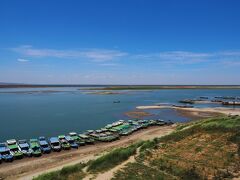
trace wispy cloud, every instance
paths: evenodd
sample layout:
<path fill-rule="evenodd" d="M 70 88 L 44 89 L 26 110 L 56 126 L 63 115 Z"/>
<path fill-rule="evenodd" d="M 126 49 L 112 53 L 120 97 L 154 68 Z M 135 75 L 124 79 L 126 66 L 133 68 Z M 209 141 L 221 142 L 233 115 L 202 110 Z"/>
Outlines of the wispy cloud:
<path fill-rule="evenodd" d="M 18 58 L 17 61 L 20 62 L 28 62 L 30 60 L 26 59 Z"/>
<path fill-rule="evenodd" d="M 155 63 L 172 66 L 176 65 L 213 64 L 225 64 L 238 66 L 240 63 L 240 51 L 230 51 L 208 52 L 202 52 L 180 51 L 169 51 L 150 53 L 129 53 L 122 51 L 118 50 L 100 49 L 65 49 L 61 50 L 57 49 L 39 48 L 35 48 L 29 45 L 23 45 L 11 49 L 11 50 L 27 57 L 45 58 L 46 57 L 68 59 L 72 59 L 87 60 L 98 63 L 103 66 L 117 66 L 124 62 L 124 60 L 131 61 L 135 63 L 148 61 L 147 62 Z M 25 59 L 19 59 L 18 61 L 22 62 L 26 62 Z M 119 60 L 117 64 L 115 60 Z"/>
<path fill-rule="evenodd" d="M 21 46 L 14 48 L 12 48 L 10 49 L 16 52 L 25 56 L 33 57 L 37 57 L 39 58 L 44 57 L 63 58 L 73 58 L 71 59 L 84 58 L 89 59 L 93 61 L 99 62 L 103 62 L 112 60 L 117 58 L 122 57 L 127 55 L 127 53 L 115 50 L 99 49 L 94 49 L 74 50 L 66 50 L 48 49 L 44 49 L 32 48 L 34 47 L 27 45 L 23 45 L 25 46 Z"/>
<path fill-rule="evenodd" d="M 151 53 L 134 55 L 133 57 L 134 59 L 145 60 L 151 60 L 166 64 L 188 64 L 209 63 L 221 63 L 219 64 L 226 63 L 228 60 L 230 65 L 232 63 L 235 64 L 239 64 L 240 60 L 240 51 L 232 51 L 212 52 L 204 52 L 200 53 L 185 51 L 169 51 L 167 52 Z"/>
<path fill-rule="evenodd" d="M 99 65 L 104 66 L 120 66 L 120 64 L 116 63 L 102 63 Z"/>

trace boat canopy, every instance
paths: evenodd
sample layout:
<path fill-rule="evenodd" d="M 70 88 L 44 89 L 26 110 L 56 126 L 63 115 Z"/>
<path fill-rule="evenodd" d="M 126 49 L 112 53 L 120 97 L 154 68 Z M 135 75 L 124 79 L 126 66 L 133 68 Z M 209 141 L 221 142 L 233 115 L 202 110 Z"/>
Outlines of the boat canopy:
<path fill-rule="evenodd" d="M 9 149 L 6 145 L 5 143 L 0 143 L 0 153 L 2 153 L 8 151 L 9 151 Z"/>
<path fill-rule="evenodd" d="M 55 143 L 59 142 L 58 138 L 56 137 L 52 137 L 49 139 L 50 143 Z"/>
<path fill-rule="evenodd" d="M 65 136 L 65 139 L 68 141 L 73 141 L 74 139 L 70 136 Z"/>
<path fill-rule="evenodd" d="M 19 143 L 19 147 L 22 148 L 30 147 L 29 146 L 26 142 L 24 143 Z"/>
<path fill-rule="evenodd" d="M 39 143 L 41 146 L 48 145 L 47 141 L 45 140 L 41 140 L 43 141 L 39 141 Z"/>
<path fill-rule="evenodd" d="M 75 132 L 70 132 L 69 135 L 72 136 L 76 136 L 78 134 Z"/>
<path fill-rule="evenodd" d="M 8 145 L 15 144 L 18 142 L 14 139 L 9 139 L 11 140 L 7 140 L 7 143 Z"/>
<path fill-rule="evenodd" d="M 65 139 L 65 135 L 59 135 L 58 138 L 61 139 Z"/>
<path fill-rule="evenodd" d="M 39 139 L 39 141 L 45 141 L 47 139 L 43 136 L 40 136 Z"/>
<path fill-rule="evenodd" d="M 84 139 L 88 138 L 90 137 L 84 134 L 79 134 L 79 138 L 80 137 Z"/>

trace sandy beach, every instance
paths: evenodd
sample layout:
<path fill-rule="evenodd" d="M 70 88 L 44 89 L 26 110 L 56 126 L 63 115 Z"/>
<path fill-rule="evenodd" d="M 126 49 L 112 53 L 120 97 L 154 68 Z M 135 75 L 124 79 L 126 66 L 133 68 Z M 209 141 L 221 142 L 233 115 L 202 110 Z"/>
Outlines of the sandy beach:
<path fill-rule="evenodd" d="M 47 155 L 43 155 L 42 157 L 38 158 L 25 158 L 21 160 L 15 161 L 12 163 L 4 163 L 0 165 L 0 179 L 18 179 L 27 180 L 37 176 L 43 173 L 61 169 L 63 167 L 68 165 L 72 165 L 81 162 L 85 162 L 95 158 L 99 155 L 114 148 L 127 146 L 132 143 L 142 140 L 147 140 L 162 136 L 170 133 L 175 129 L 175 125 L 170 126 L 156 126 L 141 130 L 129 136 L 123 137 L 120 140 L 109 143 L 97 143 L 94 145 L 89 145 L 81 147 L 77 150 L 63 151 L 59 153 L 55 152 Z"/>
<path fill-rule="evenodd" d="M 140 110 L 153 109 L 160 109 L 169 108 L 178 110 L 187 111 L 193 113 L 219 113 L 227 115 L 240 115 L 240 108 L 232 108 L 228 107 L 228 108 L 221 107 L 209 108 L 186 108 L 170 106 L 162 105 L 164 106 L 151 105 L 153 106 L 138 106 L 135 108 Z"/>

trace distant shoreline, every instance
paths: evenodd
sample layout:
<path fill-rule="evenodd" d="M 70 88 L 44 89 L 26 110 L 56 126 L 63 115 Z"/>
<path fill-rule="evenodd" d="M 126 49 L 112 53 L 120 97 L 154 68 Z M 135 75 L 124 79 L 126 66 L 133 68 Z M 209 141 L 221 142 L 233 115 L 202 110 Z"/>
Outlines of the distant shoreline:
<path fill-rule="evenodd" d="M 67 87 L 88 87 L 87 91 L 88 90 L 152 90 L 171 89 L 240 89 L 240 85 L 86 85 L 81 85 L 71 84 L 73 85 L 59 84 L 54 85 L 46 84 L 0 84 L 0 88 L 48 88 Z"/>

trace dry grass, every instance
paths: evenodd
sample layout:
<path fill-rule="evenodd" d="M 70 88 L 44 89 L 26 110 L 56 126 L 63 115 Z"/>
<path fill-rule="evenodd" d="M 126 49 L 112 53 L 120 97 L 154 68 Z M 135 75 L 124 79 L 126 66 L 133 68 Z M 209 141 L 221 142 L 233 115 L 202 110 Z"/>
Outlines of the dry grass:
<path fill-rule="evenodd" d="M 140 156 L 138 158 L 138 165 L 128 165 L 127 167 L 116 173 L 115 178 L 127 179 L 133 176 L 128 169 L 134 170 L 136 175 L 134 179 L 141 179 L 141 177 L 137 175 L 142 172 L 147 168 L 151 168 L 151 173 L 153 173 L 148 179 L 155 179 L 154 174 L 158 175 L 159 179 L 167 179 L 166 177 L 172 176 L 177 179 L 220 179 L 231 178 L 239 176 L 238 172 L 240 171 L 240 128 L 239 130 L 240 122 L 240 117 L 219 117 L 217 118 L 213 118 L 179 126 L 175 132 L 165 137 L 145 142 L 142 147 Z"/>

